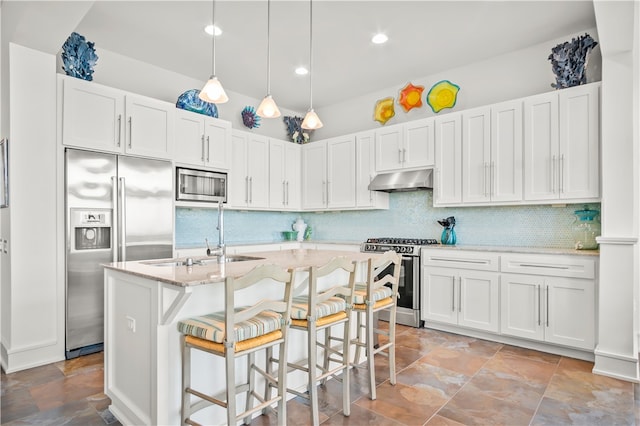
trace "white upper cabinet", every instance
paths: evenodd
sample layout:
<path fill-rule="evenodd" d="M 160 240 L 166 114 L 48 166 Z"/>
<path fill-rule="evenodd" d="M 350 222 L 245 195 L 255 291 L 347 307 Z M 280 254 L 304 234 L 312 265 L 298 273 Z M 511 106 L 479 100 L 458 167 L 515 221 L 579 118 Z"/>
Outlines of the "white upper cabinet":
<path fill-rule="evenodd" d="M 462 115 L 459 113 L 450 113 L 435 119 L 435 165 L 433 202 L 435 206 L 451 204 L 459 204 L 462 200 L 462 165 L 461 161 L 462 151 Z"/>
<path fill-rule="evenodd" d="M 175 158 L 176 162 L 197 166 L 205 166 L 218 169 L 227 170 L 231 162 L 231 124 L 226 121 L 181 109 L 175 109 L 176 117 Z"/>
<path fill-rule="evenodd" d="M 522 175 L 523 171 L 522 160 L 523 137 L 522 130 L 522 101 L 517 100 L 471 110 L 463 112 L 462 166 L 463 181 L 462 188 L 463 192 L 462 199 L 463 203 L 474 203 L 522 201 Z"/>
<path fill-rule="evenodd" d="M 531 201 L 550 200 L 572 200 L 576 201 L 598 199 L 600 195 L 599 146 L 599 83 L 593 83 L 524 99 L 524 124 L 525 132 L 524 141 L 525 153 L 524 198 Z"/>
<path fill-rule="evenodd" d="M 302 153 L 302 209 L 323 209 L 327 207 L 326 198 L 327 200 L 327 141 L 318 141 L 304 145 Z"/>
<path fill-rule="evenodd" d="M 60 76 L 63 82 L 62 117 L 62 142 L 66 145 L 117 153 L 124 153 L 154 158 L 173 159 L 175 105 L 170 103 L 129 93 L 79 79 Z"/>
<path fill-rule="evenodd" d="M 228 202 L 231 207 L 242 208 L 263 209 L 269 207 L 269 141 L 267 137 L 246 132 L 232 130 L 232 163 L 229 175 L 229 197 Z"/>
<path fill-rule="evenodd" d="M 355 139 L 353 135 L 305 144 L 303 150 L 303 174 L 302 205 L 303 209 L 321 210 L 326 209 L 354 208 L 356 196 Z"/>
<path fill-rule="evenodd" d="M 355 136 L 349 135 L 331 139 L 327 141 L 327 207 L 332 208 L 351 208 L 355 207 L 356 201 L 356 159 Z"/>
<path fill-rule="evenodd" d="M 377 191 L 371 191 L 368 187 L 375 175 L 375 131 L 359 132 L 355 135 L 356 145 L 356 207 L 388 208 L 389 202 L 389 197 L 388 193 Z"/>
<path fill-rule="evenodd" d="M 300 145 L 286 141 L 274 139 L 269 139 L 269 207 L 274 209 L 289 210 L 300 210 L 301 204 L 301 187 L 300 183 L 301 179 L 301 153 L 302 149 Z"/>
<path fill-rule="evenodd" d="M 428 118 L 377 129 L 375 133 L 376 157 L 376 169 L 377 173 L 406 169 L 416 169 L 434 166 L 434 118 Z"/>

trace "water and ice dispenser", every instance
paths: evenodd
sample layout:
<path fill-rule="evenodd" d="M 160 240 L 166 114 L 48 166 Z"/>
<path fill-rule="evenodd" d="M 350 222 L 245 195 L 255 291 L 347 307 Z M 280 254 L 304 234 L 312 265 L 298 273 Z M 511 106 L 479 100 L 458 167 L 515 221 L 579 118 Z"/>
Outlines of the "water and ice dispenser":
<path fill-rule="evenodd" d="M 90 210 L 80 209 L 72 209 L 70 218 L 73 237 L 71 251 L 111 249 L 112 214 L 110 209 L 94 209 Z"/>

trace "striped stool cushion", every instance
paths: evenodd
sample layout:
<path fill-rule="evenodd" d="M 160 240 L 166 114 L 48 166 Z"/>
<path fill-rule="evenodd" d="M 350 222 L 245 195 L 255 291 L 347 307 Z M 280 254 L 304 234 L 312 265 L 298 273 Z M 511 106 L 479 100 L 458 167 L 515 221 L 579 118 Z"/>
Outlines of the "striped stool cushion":
<path fill-rule="evenodd" d="M 346 310 L 346 300 L 340 297 L 331 297 L 323 302 L 317 303 L 315 315 L 317 319 Z M 291 314 L 291 319 L 302 319 L 306 320 L 308 315 L 308 295 L 303 296 L 298 296 L 293 298 Z"/>
<path fill-rule="evenodd" d="M 185 335 L 189 335 L 214 342 L 220 343 L 224 343 L 225 333 L 224 312 L 218 312 L 191 318 L 180 321 L 178 325 L 178 330 Z M 251 319 L 235 324 L 234 329 L 235 341 L 242 341 L 264 335 L 280 329 L 281 327 L 282 314 L 272 311 L 264 311 Z M 241 310 L 246 308 L 236 308 L 236 310 Z"/>
<path fill-rule="evenodd" d="M 378 288 L 373 290 L 370 300 L 373 302 L 376 302 L 381 300 L 392 296 L 392 289 L 386 286 L 382 286 Z M 353 302 L 355 304 L 365 304 L 366 301 L 367 289 L 366 285 L 356 285 L 354 293 Z"/>

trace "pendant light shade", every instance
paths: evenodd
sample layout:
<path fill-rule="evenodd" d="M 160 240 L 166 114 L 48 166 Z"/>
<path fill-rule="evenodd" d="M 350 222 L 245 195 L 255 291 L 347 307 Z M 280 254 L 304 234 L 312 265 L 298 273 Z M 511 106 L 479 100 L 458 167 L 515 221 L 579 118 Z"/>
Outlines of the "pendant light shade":
<path fill-rule="evenodd" d="M 310 91 L 310 104 L 309 109 L 302 122 L 301 127 L 308 130 L 314 130 L 323 127 L 323 124 L 315 112 L 313 108 L 312 99 L 312 94 L 313 86 L 312 82 L 313 74 L 313 67 L 312 62 L 313 56 L 312 52 L 313 42 L 312 34 L 313 34 L 312 26 L 313 22 L 313 0 L 310 0 L 310 22 L 309 26 L 310 30 L 310 38 L 309 36 L 310 46 L 309 50 L 310 54 L 309 69 Z"/>
<path fill-rule="evenodd" d="M 267 33 L 267 94 L 258 107 L 256 112 L 258 116 L 265 118 L 278 118 L 281 114 L 270 92 L 270 0 L 267 3 L 268 8 Z"/>
<path fill-rule="evenodd" d="M 226 103 L 229 99 L 222 85 L 216 76 L 215 69 L 215 26 L 212 36 L 212 73 L 208 81 L 200 92 L 199 97 L 202 101 L 213 103 Z M 215 1 L 212 0 L 212 25 L 215 25 L 214 17 L 215 5 Z"/>

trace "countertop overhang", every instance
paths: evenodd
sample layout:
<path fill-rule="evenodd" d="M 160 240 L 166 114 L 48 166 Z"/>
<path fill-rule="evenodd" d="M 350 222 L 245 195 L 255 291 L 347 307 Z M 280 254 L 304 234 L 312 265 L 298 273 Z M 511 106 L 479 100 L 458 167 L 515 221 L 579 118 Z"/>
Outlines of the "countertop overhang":
<path fill-rule="evenodd" d="M 257 266 L 264 264 L 272 264 L 285 268 L 307 268 L 313 266 L 321 266 L 327 263 L 334 257 L 346 257 L 353 261 L 364 262 L 373 257 L 380 256 L 380 253 L 365 253 L 335 250 L 295 249 L 288 250 L 261 252 L 252 252 L 250 256 L 263 258 L 261 259 L 225 263 L 221 264 L 213 263 L 202 265 L 194 264 L 193 266 L 177 265 L 155 266 L 151 262 L 162 262 L 162 258 L 151 261 L 138 261 L 116 262 L 102 265 L 107 269 L 114 270 L 182 287 L 194 286 L 222 282 L 227 277 L 241 277 Z M 211 259 L 211 257 L 192 257 L 195 262 L 201 259 Z"/>

